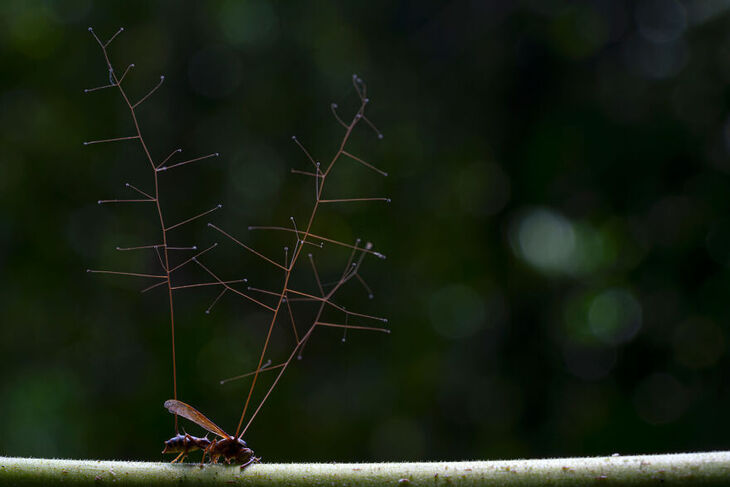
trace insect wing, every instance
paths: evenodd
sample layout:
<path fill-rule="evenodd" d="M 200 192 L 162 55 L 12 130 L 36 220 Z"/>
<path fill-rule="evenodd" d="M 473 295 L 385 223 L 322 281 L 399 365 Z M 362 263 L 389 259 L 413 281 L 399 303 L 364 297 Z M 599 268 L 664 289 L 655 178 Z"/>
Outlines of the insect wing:
<path fill-rule="evenodd" d="M 181 401 L 171 399 L 164 402 L 164 407 L 170 412 L 183 417 L 199 425 L 212 433 L 222 437 L 223 438 L 229 438 L 230 436 L 205 416 L 201 413 L 191 406 Z"/>

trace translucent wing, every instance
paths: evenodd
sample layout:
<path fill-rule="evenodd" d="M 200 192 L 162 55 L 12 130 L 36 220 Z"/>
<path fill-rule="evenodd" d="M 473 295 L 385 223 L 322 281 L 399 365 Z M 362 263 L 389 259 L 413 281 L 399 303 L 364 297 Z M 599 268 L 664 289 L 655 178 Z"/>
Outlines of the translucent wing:
<path fill-rule="evenodd" d="M 204 415 L 191 406 L 181 401 L 171 399 L 164 402 L 164 407 L 170 412 L 183 417 L 199 425 L 212 433 L 222 437 L 223 438 L 229 438 L 229 435 Z"/>

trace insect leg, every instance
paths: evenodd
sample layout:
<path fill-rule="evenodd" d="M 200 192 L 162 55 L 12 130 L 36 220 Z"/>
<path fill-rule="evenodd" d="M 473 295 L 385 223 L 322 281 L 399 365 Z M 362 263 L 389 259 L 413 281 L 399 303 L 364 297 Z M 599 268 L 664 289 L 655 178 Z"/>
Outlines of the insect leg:
<path fill-rule="evenodd" d="M 252 463 L 258 463 L 260 462 L 260 458 L 256 457 L 253 457 L 241 465 L 240 468 L 242 470 L 248 466 Z"/>

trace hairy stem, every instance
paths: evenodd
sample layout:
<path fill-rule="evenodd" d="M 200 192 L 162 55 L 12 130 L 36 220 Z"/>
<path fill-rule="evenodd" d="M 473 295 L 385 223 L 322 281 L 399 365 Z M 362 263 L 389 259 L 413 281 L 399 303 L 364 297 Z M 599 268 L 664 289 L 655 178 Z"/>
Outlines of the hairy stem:
<path fill-rule="evenodd" d="M 236 484 L 268 486 L 384 486 L 539 486 L 631 485 L 714 486 L 730 485 L 730 452 L 678 454 L 532 460 L 479 461 L 419 463 L 338 464 L 255 464 L 242 471 L 238 466 L 157 463 L 78 460 L 34 459 L 0 457 L 0 485 L 46 485 L 60 483 L 67 485 L 95 485 L 110 483 L 117 485 L 223 485 Z"/>

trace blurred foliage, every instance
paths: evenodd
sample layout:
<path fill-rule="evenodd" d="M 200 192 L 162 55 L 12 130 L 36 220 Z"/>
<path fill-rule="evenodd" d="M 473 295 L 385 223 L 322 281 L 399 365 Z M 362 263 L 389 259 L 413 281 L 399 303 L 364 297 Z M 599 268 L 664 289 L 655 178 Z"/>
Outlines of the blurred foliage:
<path fill-rule="evenodd" d="M 334 152 L 342 132 L 329 112 L 329 102 L 339 102 L 343 115 L 356 106 L 349 76 L 356 72 L 370 84 L 369 116 L 386 135 L 382 141 L 359 128 L 351 151 L 391 173 L 388 179 L 349 165 L 335 185 L 342 195 L 390 195 L 393 203 L 331 206 L 322 211 L 321 230 L 349 241 L 360 235 L 388 255 L 388 260 L 367 259 L 362 270 L 376 297 L 352 292 L 352 309 L 389 316 L 392 336 L 351 332 L 344 344 L 337 330 L 320 330 L 285 377 L 247 434 L 247 442 L 267 461 L 432 460 L 658 452 L 727 448 L 730 371 L 728 353 L 730 270 L 730 2 L 709 0 L 396 2 L 134 1 L 13 1 L 1 2 L 0 149 L 0 349 L 4 364 L 0 379 L 0 455 L 156 459 L 173 423 L 161 403 L 172 395 L 168 322 L 164 292 L 139 293 L 147 281 L 85 274 L 85 268 L 154 271 L 154 256 L 113 249 L 148 243 L 158 235 L 154 213 L 143 207 L 97 206 L 99 198 L 126 197 L 125 181 L 149 189 L 151 178 L 137 144 L 124 142 L 83 147 L 81 141 L 131 135 L 129 115 L 116 91 L 81 92 L 108 81 L 103 59 L 87 28 L 90 24 L 105 38 L 126 27 L 109 49 L 117 69 L 136 63 L 124 83 L 133 96 L 142 97 L 164 73 L 167 81 L 139 110 L 143 132 L 158 159 L 180 146 L 189 157 L 220 151 L 222 156 L 170 172 L 161 189 L 169 222 L 224 204 L 210 219 L 270 255 L 281 255 L 282 236 L 245 230 L 251 224 L 288 224 L 289 215 L 304 219 L 313 197 L 306 178 L 289 172 L 309 164 L 289 138 L 294 133 L 323 162 Z M 176 294 L 180 398 L 196 405 L 224 428 L 234 430 L 248 383 L 217 384 L 219 379 L 254 369 L 267 318 L 255 307 L 227 296 L 206 316 L 216 290 L 187 290 Z M 207 260 L 212 268 L 274 287 L 280 278 L 226 241 Z M 180 244 L 208 245 L 220 239 L 201 222 L 174 235 Z M 323 272 L 335 274 L 348 255 L 326 246 L 320 259 Z"/>

